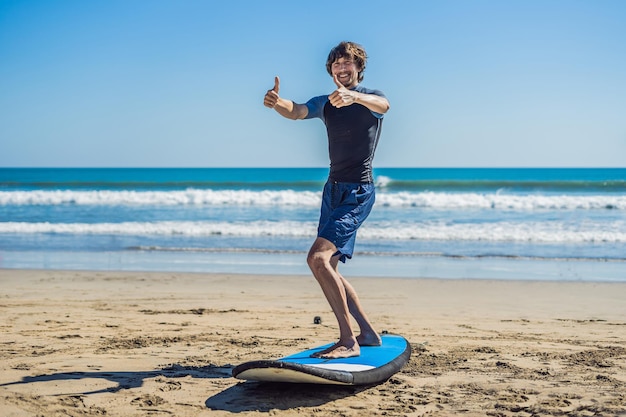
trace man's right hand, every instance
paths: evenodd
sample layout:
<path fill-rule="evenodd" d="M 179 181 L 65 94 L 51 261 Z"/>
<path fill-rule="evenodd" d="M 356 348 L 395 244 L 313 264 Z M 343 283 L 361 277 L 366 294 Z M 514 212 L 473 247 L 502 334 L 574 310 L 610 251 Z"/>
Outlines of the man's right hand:
<path fill-rule="evenodd" d="M 290 100 L 279 97 L 280 78 L 276 76 L 273 88 L 267 91 L 264 98 L 264 105 L 269 108 L 275 109 L 281 116 L 294 120 L 305 118 L 308 114 L 308 107 L 304 104 L 298 104 Z"/>
<path fill-rule="evenodd" d="M 278 76 L 276 76 L 275 79 L 274 87 L 272 89 L 268 90 L 264 98 L 264 105 L 269 108 L 274 108 L 276 105 L 278 101 L 279 97 L 279 92 L 280 80 Z"/>

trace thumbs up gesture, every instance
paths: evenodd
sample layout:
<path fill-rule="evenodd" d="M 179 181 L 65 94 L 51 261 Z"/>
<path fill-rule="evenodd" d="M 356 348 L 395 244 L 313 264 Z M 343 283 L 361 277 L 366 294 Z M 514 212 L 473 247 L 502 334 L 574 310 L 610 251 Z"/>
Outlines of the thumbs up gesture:
<path fill-rule="evenodd" d="M 269 108 L 274 108 L 278 102 L 279 96 L 280 80 L 278 76 L 276 76 L 273 88 L 267 91 L 264 98 L 264 105 Z"/>
<path fill-rule="evenodd" d="M 333 80 L 337 87 L 337 88 L 329 97 L 330 104 L 338 108 L 348 106 L 354 103 L 357 97 L 355 92 L 347 89 L 344 85 L 342 85 L 338 79 L 336 74 L 333 75 Z"/>

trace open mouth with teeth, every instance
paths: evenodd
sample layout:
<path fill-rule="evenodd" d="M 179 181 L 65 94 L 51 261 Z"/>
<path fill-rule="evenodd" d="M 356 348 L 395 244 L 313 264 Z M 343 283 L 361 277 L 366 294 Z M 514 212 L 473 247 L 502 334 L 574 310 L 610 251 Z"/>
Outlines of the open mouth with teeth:
<path fill-rule="evenodd" d="M 343 84 L 347 83 L 349 82 L 351 78 L 351 74 L 347 73 L 345 74 L 337 74 L 337 79 Z"/>

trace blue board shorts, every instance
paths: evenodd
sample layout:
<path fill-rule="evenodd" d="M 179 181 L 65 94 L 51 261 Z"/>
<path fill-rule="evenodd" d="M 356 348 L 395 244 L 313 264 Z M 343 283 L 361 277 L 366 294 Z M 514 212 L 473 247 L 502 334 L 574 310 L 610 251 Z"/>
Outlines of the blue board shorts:
<path fill-rule="evenodd" d="M 324 186 L 318 232 L 318 236 L 332 242 L 338 250 L 333 256 L 340 256 L 339 260 L 345 264 L 346 258 L 352 258 L 356 238 L 357 230 L 368 216 L 375 202 L 375 187 L 373 183 L 343 183 L 329 180 Z"/>

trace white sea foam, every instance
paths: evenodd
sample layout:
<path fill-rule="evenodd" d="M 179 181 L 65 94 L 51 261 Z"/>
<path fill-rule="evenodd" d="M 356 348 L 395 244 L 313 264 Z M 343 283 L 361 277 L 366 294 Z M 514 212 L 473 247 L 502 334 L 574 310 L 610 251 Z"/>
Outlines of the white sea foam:
<path fill-rule="evenodd" d="M 0 205 L 5 206 L 87 205 L 108 206 L 135 206 L 139 205 L 158 206 L 226 205 L 239 206 L 283 206 L 287 207 L 320 206 L 320 192 L 285 190 L 278 191 L 268 190 L 261 191 L 241 190 L 211 190 L 189 189 L 170 191 L 113 191 L 109 190 L 87 191 L 53 190 L 21 191 L 0 191 Z M 377 205 L 389 207 L 413 207 L 429 209 L 488 209 L 511 210 L 590 210 L 605 209 L 626 210 L 626 196 L 606 194 L 600 195 L 530 195 L 491 193 L 385 192 L 381 190 L 377 194 Z"/>
<path fill-rule="evenodd" d="M 412 193 L 404 192 L 377 194 L 377 203 L 385 206 L 396 207 L 412 207 L 442 209 L 490 209 L 513 210 L 536 210 L 613 209 L 626 210 L 626 196 L 598 195 L 575 196 L 571 195 L 527 195 L 492 193 L 448 193 L 426 192 Z"/>
<path fill-rule="evenodd" d="M 282 221 L 278 222 L 264 221 L 242 222 L 203 222 L 181 221 L 163 221 L 161 222 L 131 222 L 109 223 L 53 223 L 43 222 L 39 223 L 11 222 L 0 223 L 0 233 L 39 233 L 72 234 L 117 235 L 169 235 L 202 236 L 220 235 L 231 236 L 275 236 L 294 237 L 315 235 L 315 224 L 291 221 Z"/>
<path fill-rule="evenodd" d="M 375 181 L 375 185 L 382 188 L 388 186 L 392 181 L 393 180 L 389 177 L 380 175 L 376 177 Z"/>
<path fill-rule="evenodd" d="M 384 222 L 368 222 L 359 230 L 359 236 L 364 239 L 466 241 L 545 243 L 626 243 L 626 221 L 617 221 L 606 223 L 566 223 L 557 221 L 549 222 L 506 222 L 458 224 L 439 221 L 418 223 Z M 133 222 L 111 223 L 54 223 L 0 222 L 0 233 L 25 234 L 128 235 L 144 236 L 155 235 L 202 237 L 218 235 L 240 237 L 303 237 L 310 238 L 315 236 L 316 226 L 315 222 L 282 221 L 217 222 L 162 221 L 164 222 Z"/>
<path fill-rule="evenodd" d="M 303 205 L 319 205 L 320 199 L 318 193 L 304 191 L 298 192 L 292 190 L 274 191 L 268 190 L 260 191 L 238 190 L 209 190 L 189 189 L 187 190 L 163 191 L 112 191 L 108 190 L 86 191 L 55 190 L 19 191 L 0 192 L 0 205 L 142 205 L 149 205 L 153 206 L 164 205 L 260 205 L 264 206 L 273 205 L 280 206 Z"/>

